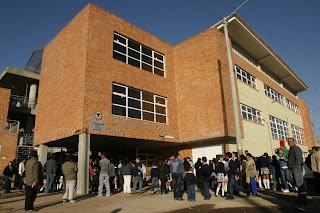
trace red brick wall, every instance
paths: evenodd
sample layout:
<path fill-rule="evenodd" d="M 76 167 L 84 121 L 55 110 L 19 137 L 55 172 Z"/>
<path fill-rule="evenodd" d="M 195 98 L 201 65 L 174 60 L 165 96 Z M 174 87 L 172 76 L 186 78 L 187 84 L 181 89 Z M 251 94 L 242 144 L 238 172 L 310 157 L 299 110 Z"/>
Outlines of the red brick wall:
<path fill-rule="evenodd" d="M 17 148 L 18 133 L 4 132 L 6 131 L 0 130 L 0 143 L 1 147 L 0 158 L 1 156 L 0 163 L 0 173 L 2 173 L 4 169 L 8 164 L 8 162 L 13 160 L 16 158 Z M 6 159 L 2 159 L 5 155 Z"/>
<path fill-rule="evenodd" d="M 311 121 L 307 104 L 306 100 L 302 99 L 300 99 L 299 102 L 299 107 L 302 118 L 304 131 L 305 141 L 307 146 L 310 151 L 314 145 L 315 146 L 316 146 L 316 142 L 313 134 L 313 130 L 312 128 Z"/>
<path fill-rule="evenodd" d="M 95 110 L 100 110 L 104 113 L 102 122 L 107 124 L 107 131 L 104 133 L 88 131 L 93 134 L 101 134 L 124 137 L 148 139 L 149 140 L 165 140 L 159 137 L 159 134 L 174 136 L 174 139 L 165 139 L 168 141 L 178 141 L 178 128 L 176 112 L 175 71 L 173 58 L 174 52 L 173 46 L 167 43 L 139 28 L 94 5 L 89 5 L 90 9 L 89 35 L 88 44 L 86 78 L 86 88 L 85 111 L 84 123 L 87 128 L 89 128 L 90 121 L 94 121 L 93 114 Z M 114 82 L 156 94 L 167 98 L 168 125 L 144 121 L 112 115 L 112 82 Z M 113 58 L 113 40 L 114 32 L 117 32 L 150 48 L 165 55 L 165 62 L 166 78 L 161 77 L 119 61 Z M 160 125 L 164 130 L 161 132 L 157 130 Z M 124 121 L 127 125 L 117 124 Z M 139 126 L 144 125 L 144 127 Z"/>
<path fill-rule="evenodd" d="M 0 89 L 0 144 L 1 148 L 0 153 L 0 172 L 3 172 L 3 170 L 7 165 L 9 161 L 11 161 L 16 158 L 16 155 L 18 134 L 4 131 L 4 130 L 6 126 L 8 111 L 10 98 L 11 91 L 9 89 L 1 88 Z M 7 159 L 2 159 L 2 157 L 4 157 Z"/>
<path fill-rule="evenodd" d="M 211 28 L 183 42 L 175 47 L 175 56 L 177 91 L 178 114 L 180 141 L 190 141 L 228 136 L 235 136 L 235 129 L 231 90 L 230 77 L 229 71 L 227 65 L 228 64 L 224 36 L 221 32 L 213 28 Z"/>
<path fill-rule="evenodd" d="M 35 128 L 35 145 L 36 145 L 77 134 L 86 131 L 83 124 L 85 92 L 85 78 L 88 38 L 89 7 L 85 7 L 45 48 L 44 49 L 40 79 L 37 114 Z"/>

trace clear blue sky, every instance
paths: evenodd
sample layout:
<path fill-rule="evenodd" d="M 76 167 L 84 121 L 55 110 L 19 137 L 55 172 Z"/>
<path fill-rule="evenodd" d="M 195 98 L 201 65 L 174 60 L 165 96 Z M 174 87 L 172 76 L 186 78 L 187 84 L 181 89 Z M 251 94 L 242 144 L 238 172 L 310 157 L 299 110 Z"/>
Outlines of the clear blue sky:
<path fill-rule="evenodd" d="M 191 0 L 116 0 L 37 0 L 1 0 L 0 5 L 0 72 L 7 66 L 23 68 L 34 50 L 41 49 L 87 4 L 91 2 L 174 45 L 179 43 L 207 29 L 220 20 Z M 319 84 L 320 76 L 319 66 L 320 56 L 319 52 L 320 24 L 320 0 L 251 0 L 242 8 L 238 12 L 241 17 L 271 46 L 301 78 L 309 87 L 308 91 L 299 94 L 299 97 L 307 100 L 309 107 L 311 118 L 316 130 L 316 138 L 320 141 L 320 88 Z M 245 0 L 202 0 L 213 10 L 224 17 L 230 13 Z"/>

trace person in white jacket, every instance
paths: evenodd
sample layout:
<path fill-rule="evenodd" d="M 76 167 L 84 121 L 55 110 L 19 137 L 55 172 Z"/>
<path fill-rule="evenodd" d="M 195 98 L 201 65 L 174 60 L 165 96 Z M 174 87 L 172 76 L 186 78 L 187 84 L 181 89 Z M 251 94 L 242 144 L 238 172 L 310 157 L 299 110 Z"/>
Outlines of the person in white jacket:
<path fill-rule="evenodd" d="M 23 159 L 21 163 L 20 162 L 18 172 L 19 176 L 19 180 L 18 189 L 23 189 L 23 184 L 24 186 L 23 182 L 23 178 L 25 177 L 25 165 L 27 160 L 25 159 Z"/>

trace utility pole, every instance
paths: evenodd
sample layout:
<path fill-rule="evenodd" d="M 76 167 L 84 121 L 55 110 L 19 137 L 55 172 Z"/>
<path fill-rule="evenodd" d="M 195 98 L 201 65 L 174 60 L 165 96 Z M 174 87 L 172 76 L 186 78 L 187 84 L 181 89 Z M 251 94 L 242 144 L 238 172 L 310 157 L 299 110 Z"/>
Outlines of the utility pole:
<path fill-rule="evenodd" d="M 241 132 L 239 114 L 239 106 L 236 89 L 235 83 L 235 79 L 233 69 L 233 65 L 231 53 L 229 38 L 227 24 L 228 26 L 228 22 L 226 17 L 224 17 L 223 20 L 223 24 L 225 37 L 227 52 L 228 59 L 228 63 L 230 75 L 231 85 L 232 97 L 233 105 L 234 117 L 236 134 L 237 150 L 239 155 L 242 155 L 243 153 L 243 147 L 242 143 Z"/>

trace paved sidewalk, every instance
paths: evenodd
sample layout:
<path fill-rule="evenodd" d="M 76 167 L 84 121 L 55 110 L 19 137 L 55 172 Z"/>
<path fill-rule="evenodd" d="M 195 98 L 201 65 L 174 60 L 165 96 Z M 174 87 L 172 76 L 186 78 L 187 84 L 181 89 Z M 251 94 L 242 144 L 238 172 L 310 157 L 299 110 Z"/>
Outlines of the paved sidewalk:
<path fill-rule="evenodd" d="M 237 197 L 233 200 L 229 201 L 221 197 L 212 197 L 210 201 L 203 200 L 203 196 L 198 191 L 196 197 L 197 201 L 194 203 L 187 202 L 187 200 L 179 201 L 173 200 L 173 194 L 161 195 L 158 193 L 151 195 L 150 191 L 146 191 L 143 195 L 135 195 L 119 193 L 109 197 L 97 197 L 93 194 L 82 196 L 75 195 L 76 203 L 62 203 L 62 194 L 57 193 L 45 194 L 39 194 L 35 203 L 35 208 L 42 212 L 92 212 L 129 213 L 170 212 L 174 213 L 201 212 L 231 212 L 284 212 L 288 213 L 293 211 L 298 212 L 318 212 L 314 209 L 320 208 L 320 197 L 311 197 L 309 206 L 300 208 L 293 203 L 296 198 L 296 194 L 292 193 L 284 194 L 280 192 L 266 191 L 261 191 L 259 196 L 251 196 L 247 199 L 245 195 L 242 197 Z M 24 212 L 24 194 L 18 191 L 12 191 L 14 192 L 0 197 L 0 212 Z M 186 194 L 183 198 L 186 199 Z"/>

